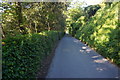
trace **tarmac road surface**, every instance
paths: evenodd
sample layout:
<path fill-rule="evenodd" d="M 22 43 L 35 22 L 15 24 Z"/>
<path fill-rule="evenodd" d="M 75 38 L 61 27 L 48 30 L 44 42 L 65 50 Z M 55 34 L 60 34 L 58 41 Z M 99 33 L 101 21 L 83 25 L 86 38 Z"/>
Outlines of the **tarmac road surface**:
<path fill-rule="evenodd" d="M 112 64 L 107 60 L 100 55 L 96 52 L 78 40 L 72 37 L 69 37 L 65 36 L 60 42 L 57 48 L 56 47 L 55 56 L 54 55 L 53 59 L 51 64 L 47 75 L 46 78 L 118 78 L 118 69 L 119 69 L 116 65 Z"/>

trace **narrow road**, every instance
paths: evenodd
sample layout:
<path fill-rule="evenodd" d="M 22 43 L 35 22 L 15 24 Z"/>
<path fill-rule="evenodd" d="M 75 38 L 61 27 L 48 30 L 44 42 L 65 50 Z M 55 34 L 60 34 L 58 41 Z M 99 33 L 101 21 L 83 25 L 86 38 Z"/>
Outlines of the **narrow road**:
<path fill-rule="evenodd" d="M 56 47 L 55 55 L 50 66 L 50 68 L 46 77 L 47 78 L 118 78 L 118 67 L 116 67 L 116 66 L 112 64 L 100 55 L 78 40 L 72 37 L 66 37 L 68 36 L 64 37 L 63 38 L 60 42 L 57 48 Z"/>

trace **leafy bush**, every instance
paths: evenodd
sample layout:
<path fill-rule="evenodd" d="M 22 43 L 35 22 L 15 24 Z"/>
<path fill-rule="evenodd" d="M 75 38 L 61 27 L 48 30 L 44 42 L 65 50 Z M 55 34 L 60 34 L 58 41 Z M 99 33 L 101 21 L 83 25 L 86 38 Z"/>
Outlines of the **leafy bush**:
<path fill-rule="evenodd" d="M 84 26 L 80 27 L 75 36 L 77 38 L 85 42 L 92 47 L 96 48 L 99 53 L 100 53 L 107 58 L 111 59 L 114 62 L 119 65 L 120 65 L 120 51 L 119 53 L 120 47 L 120 37 L 118 33 L 119 31 L 120 33 L 120 30 L 118 26 L 118 3 L 113 3 L 108 7 L 109 6 L 100 7 L 102 8 L 97 11 L 97 12 Z"/>
<path fill-rule="evenodd" d="M 89 22 L 90 17 L 91 19 L 93 15 L 94 16 L 97 11 L 101 8 L 100 5 L 91 5 L 84 8 L 82 8 L 81 9 L 80 4 L 76 3 L 78 4 L 73 4 L 78 6 L 75 7 L 70 9 L 69 8 L 66 14 L 67 15 L 66 24 L 66 28 L 70 35 L 71 34 L 73 36 L 75 36 L 76 32 L 79 28 L 80 27 L 82 27 L 88 20 Z"/>
<path fill-rule="evenodd" d="M 45 31 L 43 32 L 42 32 L 38 34 L 24 35 L 20 35 L 13 37 L 9 37 L 5 39 L 3 39 L 4 44 L 3 47 L 3 57 L 2 55 L 3 59 L 3 79 L 20 78 L 35 78 L 37 70 L 38 70 L 38 67 L 40 67 L 40 61 L 50 54 L 52 49 L 54 45 L 58 40 L 59 39 L 63 36 L 63 33 L 62 33 L 55 31 Z"/>

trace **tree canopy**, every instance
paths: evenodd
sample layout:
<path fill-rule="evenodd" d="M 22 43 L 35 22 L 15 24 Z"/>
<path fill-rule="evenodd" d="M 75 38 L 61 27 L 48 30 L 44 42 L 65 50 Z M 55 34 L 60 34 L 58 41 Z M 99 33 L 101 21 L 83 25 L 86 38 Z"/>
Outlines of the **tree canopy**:
<path fill-rule="evenodd" d="M 34 33 L 38 33 L 45 30 L 56 30 L 61 31 L 59 30 L 64 30 L 65 24 L 65 20 L 66 16 L 64 15 L 64 11 L 65 11 L 67 7 L 67 3 L 59 2 L 30 2 L 32 3 L 24 2 L 3 2 L 1 6 L 2 6 L 3 10 L 2 17 L 2 23 L 3 35 L 9 35 L 7 34 L 11 35 L 22 34 Z"/>

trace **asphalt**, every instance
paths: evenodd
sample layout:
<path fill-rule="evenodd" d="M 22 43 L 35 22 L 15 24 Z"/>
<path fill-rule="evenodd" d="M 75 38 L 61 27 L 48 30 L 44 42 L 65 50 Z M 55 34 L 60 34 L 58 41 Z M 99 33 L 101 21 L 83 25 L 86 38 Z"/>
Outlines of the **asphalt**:
<path fill-rule="evenodd" d="M 72 37 L 69 37 L 65 36 L 60 42 L 57 48 L 56 47 L 55 56 L 54 55 L 53 59 L 51 64 L 47 75 L 46 78 L 118 78 L 119 76 L 119 68 L 115 65 L 111 63 L 106 59 L 96 52 L 78 40 Z"/>

